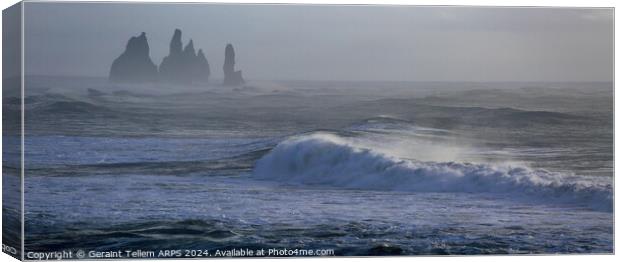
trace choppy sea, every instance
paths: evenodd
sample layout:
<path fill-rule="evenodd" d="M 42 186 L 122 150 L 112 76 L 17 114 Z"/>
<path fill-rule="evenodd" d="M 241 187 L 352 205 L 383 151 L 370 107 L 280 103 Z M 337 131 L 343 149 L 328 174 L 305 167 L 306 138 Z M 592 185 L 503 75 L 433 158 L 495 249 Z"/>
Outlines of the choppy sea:
<path fill-rule="evenodd" d="M 243 248 L 332 249 L 336 255 L 490 254 L 523 253 L 613 253 L 613 138 L 611 106 L 587 110 L 588 105 L 611 101 L 611 88 L 602 83 L 566 87 L 562 84 L 488 84 L 481 87 L 470 84 L 412 83 L 368 83 L 356 90 L 356 83 L 284 83 L 250 86 L 232 90 L 219 86 L 162 92 L 147 92 L 160 86 L 119 87 L 96 79 L 31 79 L 32 95 L 26 98 L 25 181 L 25 246 L 27 251 L 150 249 L 222 249 Z M 19 139 L 9 134 L 3 137 L 6 152 L 14 157 L 20 152 L 10 151 Z M 18 176 L 3 175 L 5 190 Z M 498 97 L 499 101 L 478 94 L 482 89 Z M 10 160 L 4 162 L 5 171 L 11 168 Z"/>

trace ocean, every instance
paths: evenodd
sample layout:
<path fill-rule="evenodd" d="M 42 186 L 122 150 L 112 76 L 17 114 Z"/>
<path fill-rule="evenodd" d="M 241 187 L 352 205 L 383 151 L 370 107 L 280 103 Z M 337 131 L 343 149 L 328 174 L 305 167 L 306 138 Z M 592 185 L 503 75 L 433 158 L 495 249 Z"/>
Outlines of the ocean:
<path fill-rule="evenodd" d="M 95 251 L 188 249 L 197 250 L 266 249 L 331 249 L 335 255 L 543 254 L 554 253 L 613 253 L 613 84 L 605 83 L 350 82 L 340 81 L 255 81 L 241 87 L 207 86 L 174 86 L 162 84 L 118 85 L 101 78 L 26 76 L 25 119 L 25 251 L 91 250 Z M 19 109 L 19 99 L 5 96 L 5 116 Z M 3 176 L 6 193 L 19 177 L 8 173 Z M 19 138 L 5 132 L 4 145 L 19 143 Z M 19 153 L 6 146 L 8 158 L 19 158 Z M 10 205 L 5 208 L 5 217 L 16 212 Z M 12 170 L 11 161 L 4 161 L 4 170 Z"/>

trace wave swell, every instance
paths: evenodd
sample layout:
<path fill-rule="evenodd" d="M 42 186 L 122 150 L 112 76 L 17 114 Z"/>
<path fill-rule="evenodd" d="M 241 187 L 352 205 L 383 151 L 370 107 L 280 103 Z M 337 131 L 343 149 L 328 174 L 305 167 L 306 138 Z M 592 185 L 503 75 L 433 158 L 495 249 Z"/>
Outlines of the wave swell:
<path fill-rule="evenodd" d="M 417 192 L 458 192 L 510 194 L 510 198 L 525 198 L 548 202 L 583 205 L 597 210 L 613 211 L 613 188 L 608 178 L 577 176 L 550 172 L 544 170 L 510 166 L 449 162 L 426 162 L 402 159 L 361 147 L 337 135 L 326 133 L 315 133 L 286 140 L 277 145 L 272 151 L 257 161 L 253 174 L 257 178 L 261 179 L 283 181 L 288 183 L 329 186 L 354 189 L 385 190 Z"/>

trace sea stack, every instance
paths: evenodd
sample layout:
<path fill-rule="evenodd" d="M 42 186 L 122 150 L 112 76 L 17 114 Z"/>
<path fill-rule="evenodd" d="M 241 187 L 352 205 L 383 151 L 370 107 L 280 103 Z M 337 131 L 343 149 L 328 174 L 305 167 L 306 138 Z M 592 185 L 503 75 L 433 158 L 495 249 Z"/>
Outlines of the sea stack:
<path fill-rule="evenodd" d="M 195 73 L 194 71 L 195 78 L 199 81 L 203 82 L 207 82 L 210 75 L 210 66 L 207 59 L 202 50 L 203 49 L 199 49 L 197 55 L 196 66 L 194 67 Z"/>
<path fill-rule="evenodd" d="M 201 49 L 197 55 L 196 53 L 192 39 L 183 49 L 181 40 L 182 34 L 181 30 L 176 29 L 170 42 L 169 55 L 165 57 L 159 67 L 159 71 L 160 79 L 167 82 L 185 84 L 189 84 L 199 82 L 207 82 L 210 75 L 210 71 L 208 62 Z"/>
<path fill-rule="evenodd" d="M 115 82 L 149 82 L 157 80 L 157 66 L 152 61 L 149 54 L 149 45 L 145 34 L 143 31 L 139 36 L 130 38 L 123 53 L 113 61 L 109 75 L 109 80 Z"/>
<path fill-rule="evenodd" d="M 225 51 L 225 59 L 223 67 L 224 75 L 224 80 L 223 84 L 229 86 L 241 85 L 245 83 L 243 79 L 241 70 L 235 72 L 235 54 L 233 46 L 231 44 L 227 44 Z"/>

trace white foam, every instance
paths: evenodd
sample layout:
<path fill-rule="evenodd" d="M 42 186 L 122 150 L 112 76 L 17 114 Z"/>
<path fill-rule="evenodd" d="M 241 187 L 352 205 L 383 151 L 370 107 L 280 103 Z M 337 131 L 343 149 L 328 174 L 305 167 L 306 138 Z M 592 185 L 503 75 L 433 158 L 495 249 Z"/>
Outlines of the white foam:
<path fill-rule="evenodd" d="M 358 145 L 346 138 L 326 133 L 317 133 L 303 136 L 291 138 L 281 143 L 257 162 L 253 173 L 256 178 L 282 181 L 290 183 L 323 185 L 346 188 L 422 192 L 462 192 L 510 194 L 515 197 L 562 203 L 585 205 L 600 210 L 611 211 L 613 207 L 613 190 L 609 179 L 561 174 L 519 166 L 462 163 L 456 162 L 425 162 L 402 159 Z"/>

